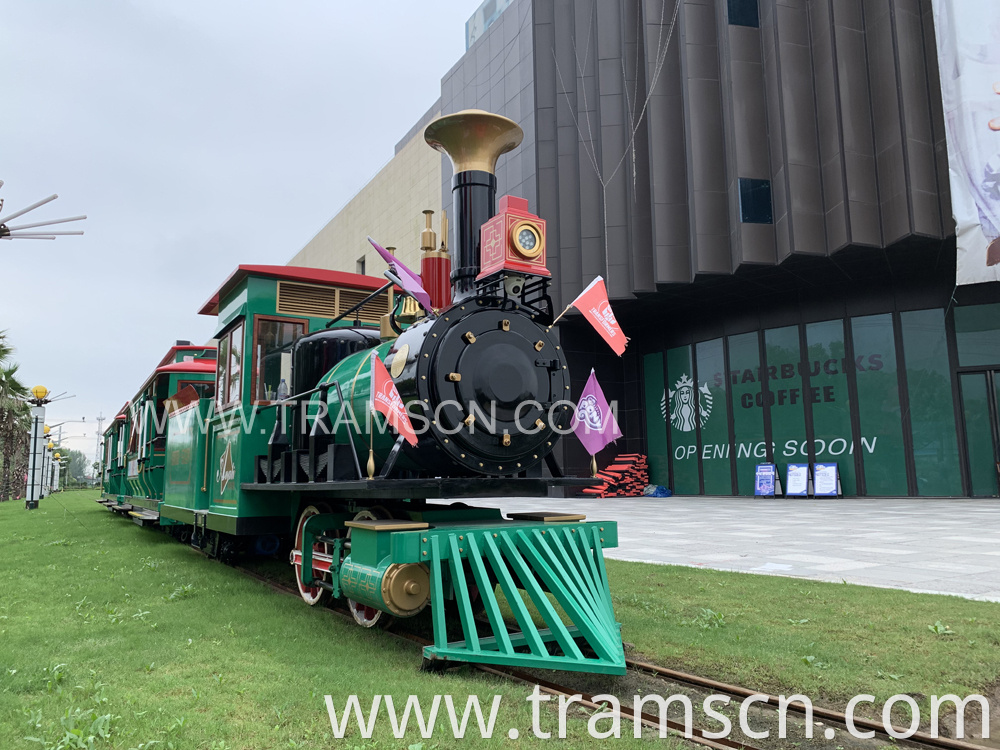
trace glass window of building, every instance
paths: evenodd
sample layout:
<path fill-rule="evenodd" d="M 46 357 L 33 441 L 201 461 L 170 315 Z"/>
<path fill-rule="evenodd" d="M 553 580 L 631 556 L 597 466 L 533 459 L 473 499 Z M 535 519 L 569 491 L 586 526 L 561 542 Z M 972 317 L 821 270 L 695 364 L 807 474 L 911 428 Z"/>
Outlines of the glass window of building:
<path fill-rule="evenodd" d="M 798 368 L 802 359 L 798 325 L 765 330 L 765 341 L 767 373 L 767 392 L 764 402 L 768 404 L 771 423 L 771 440 L 774 446 L 773 458 L 780 476 L 787 477 L 787 464 L 808 461 L 809 447 L 807 440 L 805 420 L 805 401 L 813 396 L 812 392 L 807 393 L 803 387 Z M 818 397 L 822 399 L 824 394 L 818 393 Z M 762 457 L 757 463 L 765 461 Z"/>
<path fill-rule="evenodd" d="M 816 462 L 837 463 L 844 494 L 855 494 L 857 489 L 854 455 L 858 447 L 854 444 L 851 422 L 851 406 L 848 383 L 848 371 L 855 365 L 846 356 L 843 320 L 837 320 L 806 324 L 807 360 L 803 364 L 806 401 L 812 410 L 812 445 L 800 445 L 797 451 L 791 450 L 794 446 L 779 446 L 776 450 L 782 457 L 797 454 L 796 463 L 807 462 L 810 448 Z"/>
<path fill-rule="evenodd" d="M 969 367 L 993 365 L 1000 365 L 1000 304 L 988 304 L 954 308 L 954 317 L 959 363 L 961 367 Z"/>
<path fill-rule="evenodd" d="M 755 465 L 766 460 L 766 448 L 763 417 L 763 398 L 760 380 L 760 364 L 759 333 L 755 331 L 728 337 L 730 370 L 729 375 L 730 394 L 735 440 L 733 447 L 735 455 L 737 482 L 737 492 L 741 495 L 753 495 Z"/>
<path fill-rule="evenodd" d="M 759 27 L 759 15 L 758 0 L 728 0 L 728 18 L 729 24 L 756 28 Z"/>
<path fill-rule="evenodd" d="M 644 387 L 647 434 L 647 450 L 651 483 L 669 486 L 669 453 L 666 430 L 666 391 L 664 386 L 663 365 L 663 357 L 660 352 L 644 356 Z"/>
<path fill-rule="evenodd" d="M 696 344 L 697 382 L 701 443 L 700 454 L 705 495 L 732 495 L 731 449 L 729 439 L 726 380 L 725 373 L 723 342 L 722 338 Z"/>
<path fill-rule="evenodd" d="M 914 461 L 918 496 L 959 496 L 962 490 L 951 373 L 948 355 L 944 312 L 941 308 L 900 313 L 901 321 Z"/>
<path fill-rule="evenodd" d="M 906 471 L 906 448 L 904 443 L 894 331 L 892 315 L 887 313 L 854 318 L 851 322 L 855 361 L 859 420 L 860 424 L 860 443 L 854 447 L 863 462 L 866 490 L 866 494 L 873 496 L 904 496 L 909 493 Z"/>
<path fill-rule="evenodd" d="M 676 494 L 687 495 L 699 494 L 701 490 L 699 477 L 697 428 L 698 412 L 697 401 L 699 392 L 694 386 L 691 346 L 684 346 L 668 350 L 666 354 L 667 368 L 667 381 L 665 407 L 666 417 L 670 424 L 670 444 L 674 485 L 673 490 Z"/>

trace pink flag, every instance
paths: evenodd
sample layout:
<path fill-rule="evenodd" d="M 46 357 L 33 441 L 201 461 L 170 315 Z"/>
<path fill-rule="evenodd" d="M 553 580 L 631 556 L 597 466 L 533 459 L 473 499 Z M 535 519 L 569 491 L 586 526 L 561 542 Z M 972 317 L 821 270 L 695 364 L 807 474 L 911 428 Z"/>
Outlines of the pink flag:
<path fill-rule="evenodd" d="M 589 454 L 593 456 L 611 442 L 622 437 L 622 433 L 592 369 L 591 373 L 577 405 L 573 428 L 575 433 Z"/>
<path fill-rule="evenodd" d="M 368 240 L 383 259 L 388 263 L 393 274 L 399 278 L 402 288 L 413 297 L 430 313 L 433 309 L 431 298 L 422 286 L 420 276 L 414 273 L 403 264 L 384 248 L 368 236 Z"/>
<path fill-rule="evenodd" d="M 415 445 L 418 441 L 400 394 L 397 389 L 392 378 L 375 351 L 371 353 L 371 393 L 373 409 L 381 412 L 387 417 L 388 421 L 411 445 Z"/>
<path fill-rule="evenodd" d="M 570 305 L 579 310 L 614 351 L 620 356 L 624 353 L 629 339 L 623 333 L 614 315 L 609 302 L 605 284 L 603 278 L 598 276 Z"/>

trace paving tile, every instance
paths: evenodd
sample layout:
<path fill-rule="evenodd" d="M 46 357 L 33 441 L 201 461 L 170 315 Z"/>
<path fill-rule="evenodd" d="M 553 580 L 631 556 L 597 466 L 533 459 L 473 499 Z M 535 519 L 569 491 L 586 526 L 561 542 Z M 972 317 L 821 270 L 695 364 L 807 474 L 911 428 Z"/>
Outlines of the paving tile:
<path fill-rule="evenodd" d="M 882 555 L 908 555 L 917 554 L 920 550 L 912 550 L 900 548 L 874 547 L 869 547 L 855 546 L 846 548 L 847 549 L 874 553 Z"/>
<path fill-rule="evenodd" d="M 585 512 L 591 520 L 618 520 L 620 548 L 607 550 L 610 558 L 833 581 L 1000 600 L 1000 502 L 962 499 L 944 499 L 756 500 L 728 497 L 678 497 L 667 499 L 647 498 L 600 500 L 586 498 L 482 500 L 481 505 L 497 504 L 507 512 L 544 509 Z"/>

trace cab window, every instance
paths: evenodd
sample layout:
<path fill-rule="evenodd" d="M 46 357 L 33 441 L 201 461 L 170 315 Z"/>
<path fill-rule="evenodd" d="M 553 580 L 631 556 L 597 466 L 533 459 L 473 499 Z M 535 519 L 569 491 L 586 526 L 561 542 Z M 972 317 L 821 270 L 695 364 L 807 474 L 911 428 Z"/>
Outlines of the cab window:
<path fill-rule="evenodd" d="M 292 350 L 295 341 L 307 332 L 306 321 L 297 320 L 257 317 L 255 323 L 254 347 L 252 352 L 254 372 L 254 397 L 256 401 L 273 401 L 277 396 L 281 382 L 285 380 L 286 396 L 293 395 L 291 390 Z"/>

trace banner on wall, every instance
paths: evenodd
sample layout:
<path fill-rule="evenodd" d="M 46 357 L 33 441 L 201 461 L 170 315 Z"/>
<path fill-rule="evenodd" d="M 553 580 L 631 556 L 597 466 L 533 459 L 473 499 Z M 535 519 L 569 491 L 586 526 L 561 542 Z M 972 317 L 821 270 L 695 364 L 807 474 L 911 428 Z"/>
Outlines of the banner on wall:
<path fill-rule="evenodd" d="M 956 283 L 960 285 L 1000 280 L 1000 5 L 994 0 L 932 0 L 948 151 L 951 197 L 957 237 Z"/>

